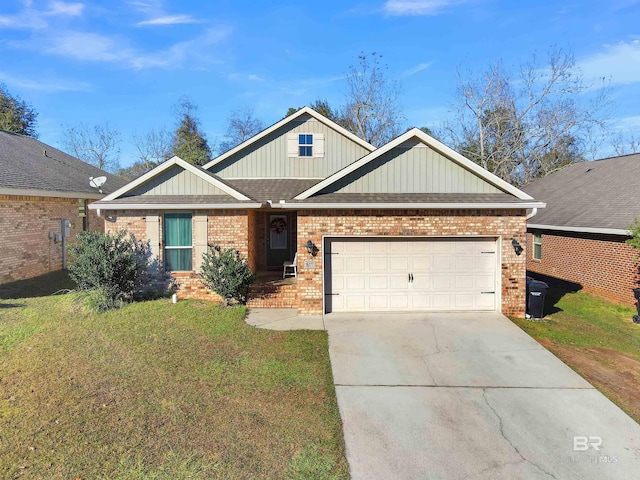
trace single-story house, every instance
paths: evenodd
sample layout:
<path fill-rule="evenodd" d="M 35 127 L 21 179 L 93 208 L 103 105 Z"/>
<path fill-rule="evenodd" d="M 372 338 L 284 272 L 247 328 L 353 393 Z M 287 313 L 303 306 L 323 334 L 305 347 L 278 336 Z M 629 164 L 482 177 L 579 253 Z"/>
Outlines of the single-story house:
<path fill-rule="evenodd" d="M 50 146 L 30 137 L 0 130 L 0 233 L 0 284 L 31 278 L 62 268 L 64 244 L 79 232 L 85 230 L 104 230 L 104 221 L 87 208 L 88 204 L 123 186 L 125 182 L 120 179 Z M 90 177 L 97 178 L 105 176 L 107 180 L 101 188 L 104 193 L 90 186 Z M 63 240 L 62 220 L 69 220 L 68 237 Z"/>
<path fill-rule="evenodd" d="M 90 206 L 105 216 L 108 231 L 124 229 L 151 243 L 152 251 L 179 282 L 179 295 L 215 298 L 202 287 L 197 271 L 208 243 L 237 249 L 247 258 L 251 268 L 262 276 L 271 269 L 281 278 L 284 262 L 297 258 L 297 277 L 265 295 L 249 300 L 249 306 L 296 307 L 300 314 L 313 315 L 343 311 L 492 310 L 524 317 L 525 301 L 525 257 L 515 245 L 524 247 L 527 215 L 544 204 L 485 170 L 418 129 L 411 129 L 378 149 L 306 106 L 199 168 L 175 157 Z"/>
<path fill-rule="evenodd" d="M 554 173 L 522 187 L 524 191 L 547 204 L 546 208 L 527 222 L 527 269 L 531 272 L 577 284 L 587 291 L 616 302 L 631 305 L 635 303 L 631 288 L 638 287 L 639 276 L 637 251 L 625 243 L 629 236 L 629 227 L 640 214 L 640 196 L 637 192 L 640 184 L 640 153 L 569 165 Z"/>

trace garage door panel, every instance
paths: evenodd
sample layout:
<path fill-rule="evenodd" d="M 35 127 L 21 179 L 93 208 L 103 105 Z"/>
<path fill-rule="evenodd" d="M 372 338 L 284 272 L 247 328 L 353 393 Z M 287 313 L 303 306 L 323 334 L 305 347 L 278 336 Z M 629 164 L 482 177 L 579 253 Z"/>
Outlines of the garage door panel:
<path fill-rule="evenodd" d="M 372 271 L 386 271 L 388 268 L 388 258 L 384 257 L 375 257 L 371 256 L 369 259 L 369 269 Z"/>
<path fill-rule="evenodd" d="M 355 240 L 344 239 L 327 241 L 325 283 L 327 290 L 326 303 L 327 311 L 426 310 L 492 310 L 496 308 L 497 250 L 496 240 L 474 239 L 413 239 L 359 238 Z"/>

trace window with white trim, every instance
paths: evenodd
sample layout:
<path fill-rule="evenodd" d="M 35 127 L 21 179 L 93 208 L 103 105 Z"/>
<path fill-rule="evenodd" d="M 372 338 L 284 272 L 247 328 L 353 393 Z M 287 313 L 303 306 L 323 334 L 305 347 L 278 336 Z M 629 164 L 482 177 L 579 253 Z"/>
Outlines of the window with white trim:
<path fill-rule="evenodd" d="M 541 259 L 542 253 L 542 236 L 540 232 L 537 232 L 533 233 L 533 258 L 539 260 Z"/>
<path fill-rule="evenodd" d="M 193 247 L 192 230 L 192 213 L 166 213 L 164 216 L 163 231 L 164 247 L 164 263 L 166 271 L 192 271 L 192 251 Z"/>
<path fill-rule="evenodd" d="M 313 157 L 313 134 L 298 134 L 298 149 L 300 157 Z"/>

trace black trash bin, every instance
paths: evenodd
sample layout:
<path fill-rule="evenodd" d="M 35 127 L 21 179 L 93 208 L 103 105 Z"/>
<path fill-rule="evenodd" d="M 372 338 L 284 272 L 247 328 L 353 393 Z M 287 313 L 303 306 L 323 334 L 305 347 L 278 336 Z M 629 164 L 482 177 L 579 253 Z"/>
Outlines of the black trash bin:
<path fill-rule="evenodd" d="M 633 316 L 633 322 L 637 324 L 640 324 L 640 288 L 637 288 L 633 289 L 634 296 L 636 300 L 636 306 L 638 313 L 638 314 Z"/>
<path fill-rule="evenodd" d="M 526 288 L 526 313 L 532 318 L 537 318 L 539 319 L 544 317 L 544 306 L 546 294 L 549 285 L 544 282 L 527 277 Z"/>

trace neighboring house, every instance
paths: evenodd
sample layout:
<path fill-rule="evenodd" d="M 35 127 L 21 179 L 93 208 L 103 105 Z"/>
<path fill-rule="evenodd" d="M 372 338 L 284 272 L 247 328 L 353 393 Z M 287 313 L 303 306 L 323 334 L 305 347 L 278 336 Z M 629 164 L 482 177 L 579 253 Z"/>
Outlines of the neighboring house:
<path fill-rule="evenodd" d="M 281 276 L 283 263 L 298 254 L 298 276 L 293 283 L 258 300 L 250 300 L 249 306 L 296 307 L 302 315 L 342 311 L 497 310 L 509 315 L 524 316 L 525 299 L 525 255 L 516 255 L 512 240 L 524 244 L 527 212 L 545 206 L 419 130 L 413 129 L 377 149 L 309 108 L 302 108 L 199 169 L 175 157 L 91 206 L 107 217 L 108 230 L 126 229 L 151 242 L 152 250 L 178 281 L 182 295 L 215 298 L 203 288 L 196 273 L 208 243 L 235 248 L 248 258 L 250 268 L 260 273 L 273 269 Z"/>
<path fill-rule="evenodd" d="M 625 241 L 629 238 L 629 227 L 640 214 L 640 197 L 638 190 L 640 183 L 640 154 L 636 154 L 569 165 L 550 175 L 535 181 L 522 188 L 525 192 L 546 203 L 547 207 L 527 222 L 527 269 L 532 272 L 578 284 L 585 290 L 616 302 L 632 305 L 635 301 L 631 289 L 638 286 L 638 261 L 636 253 Z"/>
<path fill-rule="evenodd" d="M 0 284 L 26 279 L 62 269 L 62 220 L 70 220 L 70 241 L 79 232 L 85 230 L 103 230 L 105 222 L 87 208 L 88 204 L 121 187 L 124 183 L 121 179 L 106 173 L 33 138 L 0 130 L 0 233 Z M 89 185 L 90 177 L 108 176 L 103 188 L 104 195 Z"/>

